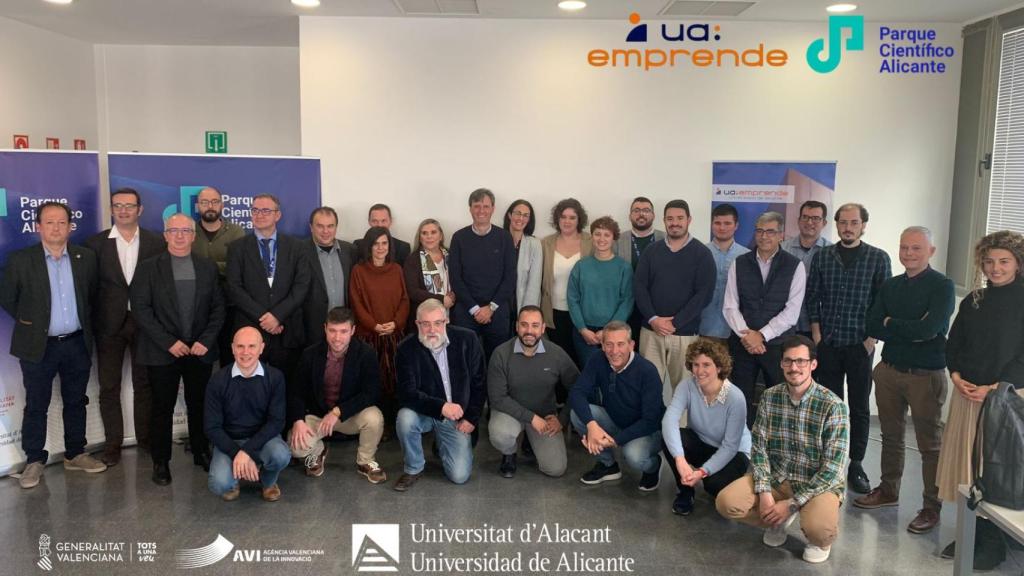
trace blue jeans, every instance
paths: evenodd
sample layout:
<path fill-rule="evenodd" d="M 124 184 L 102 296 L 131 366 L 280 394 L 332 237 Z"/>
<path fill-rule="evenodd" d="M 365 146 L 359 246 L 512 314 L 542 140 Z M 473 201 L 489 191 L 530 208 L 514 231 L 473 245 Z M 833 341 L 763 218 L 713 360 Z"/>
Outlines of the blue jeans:
<path fill-rule="evenodd" d="M 646 473 L 657 473 L 661 463 L 660 453 L 662 442 L 660 430 L 650 435 L 636 438 L 621 447 L 623 456 L 628 467 Z M 611 418 L 605 409 L 598 405 L 590 404 L 590 410 L 595 421 L 608 434 L 614 436 L 622 430 Z M 613 466 L 616 462 L 612 449 L 606 449 L 597 455 L 597 461 L 606 466 Z M 574 411 L 571 414 L 571 422 L 581 437 L 587 434 L 586 424 L 582 422 Z"/>
<path fill-rule="evenodd" d="M 61 340 L 48 338 L 44 355 L 40 362 L 20 361 L 25 391 L 25 402 L 22 427 L 22 446 L 29 464 L 36 462 L 47 463 L 48 453 L 44 448 L 47 436 L 47 414 L 53 393 L 54 376 L 60 375 L 60 390 L 63 406 L 63 418 L 65 458 L 70 460 L 83 453 L 86 443 L 86 406 L 89 401 L 86 391 L 91 369 L 91 358 L 86 349 L 84 335 L 78 334 Z"/>
<path fill-rule="evenodd" d="M 274 485 L 277 481 L 280 471 L 287 467 L 291 458 L 291 452 L 288 446 L 280 436 L 275 436 L 264 445 L 259 454 L 259 460 L 263 463 L 260 467 L 260 482 L 265 489 Z M 233 475 L 233 459 L 214 445 L 208 480 L 208 486 L 211 492 L 217 495 L 221 495 L 237 487 L 239 482 Z M 241 447 L 248 439 L 238 439 L 234 441 Z"/>
<path fill-rule="evenodd" d="M 463 484 L 469 480 L 473 463 L 473 452 L 470 435 L 458 431 L 455 427 L 455 422 L 446 419 L 438 420 L 421 414 L 409 408 L 401 408 L 397 414 L 396 431 L 404 452 L 404 472 L 408 474 L 418 474 L 423 471 L 425 464 L 422 442 L 422 435 L 434 430 L 445 475 L 452 483 Z"/>

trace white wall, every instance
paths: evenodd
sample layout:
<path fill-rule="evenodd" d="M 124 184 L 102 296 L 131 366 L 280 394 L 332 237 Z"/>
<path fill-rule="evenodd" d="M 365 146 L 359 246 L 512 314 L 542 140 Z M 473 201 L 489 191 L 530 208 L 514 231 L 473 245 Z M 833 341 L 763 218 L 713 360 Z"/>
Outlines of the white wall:
<path fill-rule="evenodd" d="M 692 202 L 695 235 L 708 239 L 712 160 L 838 160 L 837 202 L 862 201 L 872 213 L 865 240 L 896 254 L 899 230 L 910 224 L 928 225 L 940 239 L 947 235 L 960 62 L 959 53 L 944 76 L 891 77 L 878 74 L 877 25 L 867 24 L 865 53 L 845 54 L 840 68 L 828 75 L 813 73 L 803 61 L 807 44 L 826 33 L 825 23 L 723 23 L 720 47 L 745 49 L 761 43 L 788 51 L 792 64 L 780 69 L 700 69 L 690 66 L 654 71 L 589 67 L 585 57 L 590 48 L 626 48 L 627 22 L 434 19 L 301 18 L 302 154 L 322 157 L 324 201 L 342 211 L 342 235 L 349 238 L 365 230 L 365 209 L 374 200 L 393 204 L 399 236 L 409 240 L 420 218 L 439 217 L 449 233 L 468 222 L 465 197 L 475 187 L 486 186 L 497 192 L 499 212 L 515 197 L 528 197 L 539 211 L 547 211 L 560 197 L 577 196 L 594 217 L 608 212 L 624 222 L 629 197 L 648 194 L 659 206 L 680 195 Z M 959 26 L 935 24 L 940 42 L 960 48 Z M 945 242 L 940 240 L 936 264 L 943 267 Z M 547 224 L 538 227 L 538 234 L 550 233 Z"/>
<path fill-rule="evenodd" d="M 300 150 L 298 49 L 286 47 L 245 47 L 96 45 L 95 49 L 97 88 L 101 104 L 100 125 L 107 150 L 180 153 L 205 153 L 204 134 L 206 130 L 227 130 L 229 154 L 298 155 Z"/>
<path fill-rule="evenodd" d="M 13 147 L 13 134 L 28 134 L 32 148 L 45 148 L 45 137 L 58 137 L 62 148 L 73 149 L 73 139 L 84 138 L 91 149 L 97 146 L 96 99 L 93 71 L 93 56 L 90 44 L 0 17 L 0 76 L 3 80 L 0 89 L 0 149 Z"/>

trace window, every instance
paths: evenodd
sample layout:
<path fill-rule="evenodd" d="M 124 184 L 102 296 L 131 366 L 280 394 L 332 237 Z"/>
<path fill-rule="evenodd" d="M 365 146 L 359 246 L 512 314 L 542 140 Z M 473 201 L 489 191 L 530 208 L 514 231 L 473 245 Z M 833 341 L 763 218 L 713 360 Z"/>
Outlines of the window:
<path fill-rule="evenodd" d="M 995 133 L 993 150 L 986 233 L 1000 230 L 1011 230 L 1024 233 L 1024 29 L 1017 29 L 1003 34 L 996 106 Z"/>

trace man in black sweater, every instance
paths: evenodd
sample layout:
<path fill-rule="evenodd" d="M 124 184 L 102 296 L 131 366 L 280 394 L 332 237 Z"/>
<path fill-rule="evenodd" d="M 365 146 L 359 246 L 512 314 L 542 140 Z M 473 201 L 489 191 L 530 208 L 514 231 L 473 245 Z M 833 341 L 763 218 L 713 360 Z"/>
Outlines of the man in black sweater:
<path fill-rule="evenodd" d="M 456 296 L 456 302 L 452 310 L 452 322 L 457 326 L 472 330 L 482 338 L 485 358 L 488 362 L 494 349 L 509 339 L 512 300 L 515 292 L 517 255 L 508 231 L 491 224 L 495 200 L 494 195 L 490 190 L 482 188 L 474 191 L 468 199 L 473 224 L 457 231 L 452 237 L 449 255 L 449 270 L 450 282 Z"/>
<path fill-rule="evenodd" d="M 260 331 L 252 327 L 243 327 L 237 331 L 232 342 L 232 349 L 235 361 L 232 365 L 224 367 L 213 376 L 207 386 L 205 408 L 205 431 L 214 446 L 208 484 L 210 490 L 229 502 L 239 497 L 239 480 L 257 481 L 261 482 L 263 499 L 269 502 L 279 500 L 281 492 L 277 482 L 278 475 L 290 462 L 290 450 L 280 435 L 285 423 L 286 394 L 284 375 L 274 367 L 259 362 L 265 346 Z"/>
<path fill-rule="evenodd" d="M 374 458 L 383 433 L 384 418 L 376 404 L 379 400 L 380 389 L 378 360 L 374 348 L 354 337 L 353 314 L 348 308 L 336 307 L 329 311 L 322 328 L 326 338 L 304 350 L 288 393 L 289 443 L 294 457 L 305 459 L 306 476 L 322 477 L 328 449 L 323 440 L 335 431 L 360 437 L 355 464 L 357 471 L 375 485 L 386 481 L 386 475 Z"/>

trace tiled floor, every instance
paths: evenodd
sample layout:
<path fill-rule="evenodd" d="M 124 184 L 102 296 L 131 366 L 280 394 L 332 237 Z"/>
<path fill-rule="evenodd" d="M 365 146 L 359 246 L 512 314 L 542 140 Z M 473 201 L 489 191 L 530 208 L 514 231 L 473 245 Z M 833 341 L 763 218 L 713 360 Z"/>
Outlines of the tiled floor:
<path fill-rule="evenodd" d="M 151 462 L 134 448 L 126 450 L 122 464 L 102 474 L 67 473 L 59 466 L 48 466 L 40 487 L 22 491 L 13 478 L 0 482 L 0 537 L 7 552 L 0 559 L 0 575 L 40 574 L 40 536 L 51 538 L 48 557 L 56 574 L 354 574 L 352 524 L 400 524 L 399 574 L 423 573 L 422 558 L 492 558 L 522 555 L 518 574 L 627 574 L 592 564 L 580 573 L 557 567 L 562 554 L 594 558 L 633 558 L 632 573 L 643 575 L 785 574 L 922 575 L 952 574 L 952 562 L 939 559 L 937 553 L 953 536 L 956 514 L 951 504 L 943 511 L 941 529 L 921 537 L 904 531 L 920 504 L 919 462 L 916 451 L 909 451 L 901 507 L 868 512 L 845 504 L 841 513 L 840 535 L 827 564 L 813 566 L 800 561 L 803 543 L 796 523 L 782 549 L 765 548 L 759 531 L 720 519 L 705 495 L 700 496 L 695 514 L 684 519 L 670 513 L 674 491 L 668 469 L 663 469 L 661 489 L 648 495 L 636 491 L 636 476 L 628 474 L 620 481 L 590 488 L 580 484 L 577 477 L 591 466 L 590 457 L 574 442 L 570 449 L 569 473 L 561 479 L 548 479 L 521 458 L 518 476 L 510 481 L 496 474 L 500 457 L 484 438 L 476 449 L 475 474 L 465 486 L 454 486 L 443 479 L 438 461 L 428 457 L 427 473 L 411 491 L 400 495 L 389 488 L 402 469 L 398 442 L 386 443 L 377 457 L 390 476 L 387 485 L 372 486 L 354 471 L 355 442 L 334 443 L 323 478 L 305 478 L 300 467 L 286 470 L 281 477 L 282 500 L 264 504 L 256 487 L 243 490 L 240 500 L 228 504 L 206 491 L 206 477 L 177 446 L 172 467 L 174 482 L 164 489 L 150 482 Z M 514 544 L 412 542 L 412 523 L 451 528 L 513 527 Z M 522 542 L 524 525 L 546 525 L 550 528 L 610 528 L 608 544 Z M 234 546 L 223 559 L 205 568 L 177 569 L 175 552 L 211 545 L 220 533 Z M 123 543 L 122 562 L 69 562 L 61 557 L 69 543 Z M 865 468 L 877 482 L 879 446 L 875 427 Z M 503 570 L 442 566 L 432 573 L 495 574 Z M 140 542 L 156 544 L 155 563 L 136 562 Z M 1019 553 L 1001 566 L 998 574 L 1021 574 L 1024 556 Z M 301 561 L 270 562 L 279 552 Z M 547 568 L 529 562 L 534 556 L 552 562 Z"/>

